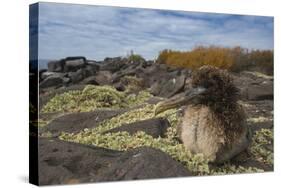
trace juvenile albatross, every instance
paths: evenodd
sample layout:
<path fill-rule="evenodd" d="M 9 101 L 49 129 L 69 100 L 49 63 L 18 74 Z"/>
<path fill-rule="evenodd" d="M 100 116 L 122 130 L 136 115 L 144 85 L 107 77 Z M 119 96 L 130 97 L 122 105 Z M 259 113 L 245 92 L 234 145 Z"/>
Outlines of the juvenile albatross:
<path fill-rule="evenodd" d="M 200 69 L 193 73 L 191 82 L 192 88 L 185 93 L 184 96 L 173 98 L 167 100 L 159 103 L 156 107 L 155 114 L 158 114 L 168 109 L 177 107 L 184 106 L 183 117 L 181 118 L 181 122 L 178 126 L 178 134 L 186 149 L 194 153 L 203 153 L 211 162 L 220 163 L 227 161 L 247 148 L 250 142 L 250 133 L 245 120 L 245 114 L 243 108 L 238 103 L 238 90 L 233 83 L 232 79 L 226 70 L 222 70 L 211 66 L 202 66 Z"/>

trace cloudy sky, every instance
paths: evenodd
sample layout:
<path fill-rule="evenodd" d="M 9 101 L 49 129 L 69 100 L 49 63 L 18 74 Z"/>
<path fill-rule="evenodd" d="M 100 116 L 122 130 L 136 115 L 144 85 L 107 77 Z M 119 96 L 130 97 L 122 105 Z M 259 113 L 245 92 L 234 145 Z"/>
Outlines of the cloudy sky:
<path fill-rule="evenodd" d="M 69 56 L 83 55 L 89 59 L 101 60 L 107 57 L 124 56 L 132 50 L 137 53 L 148 59 L 155 59 L 160 51 L 166 49 L 182 50 L 183 51 L 192 49 L 195 45 L 217 45 L 230 47 L 239 45 L 240 46 L 252 49 L 273 49 L 273 17 L 231 15 L 227 14 L 201 13 L 193 12 L 141 9 L 95 6 L 63 4 L 47 3 L 40 3 L 39 10 L 39 59 L 57 59 Z"/>

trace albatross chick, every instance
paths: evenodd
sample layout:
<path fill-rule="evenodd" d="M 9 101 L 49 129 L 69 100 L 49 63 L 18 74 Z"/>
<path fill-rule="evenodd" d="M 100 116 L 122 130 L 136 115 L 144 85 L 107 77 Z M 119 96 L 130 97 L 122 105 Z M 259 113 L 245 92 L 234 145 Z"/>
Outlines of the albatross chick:
<path fill-rule="evenodd" d="M 230 159 L 246 149 L 250 142 L 250 133 L 245 120 L 245 113 L 241 105 L 238 104 L 238 90 L 235 86 L 231 77 L 226 70 L 222 70 L 211 66 L 202 66 L 201 68 L 194 72 L 192 76 L 191 87 L 185 94 L 180 97 L 172 98 L 159 103 L 156 107 L 155 114 L 158 114 L 171 108 L 184 106 L 183 114 L 180 122 L 178 126 L 178 134 L 186 149 L 194 153 L 203 153 L 211 162 L 220 163 L 224 162 Z"/>

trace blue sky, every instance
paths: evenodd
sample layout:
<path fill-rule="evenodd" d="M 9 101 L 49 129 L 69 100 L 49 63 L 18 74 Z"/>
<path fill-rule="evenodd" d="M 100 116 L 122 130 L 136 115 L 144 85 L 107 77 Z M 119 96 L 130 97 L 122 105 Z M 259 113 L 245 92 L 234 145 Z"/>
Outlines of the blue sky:
<path fill-rule="evenodd" d="M 273 49 L 273 18 L 260 16 L 246 16 L 225 14 L 205 13 L 201 13 L 182 11 L 153 10 L 149 9 L 124 8 L 100 6 L 47 3 L 40 3 L 39 10 L 39 59 L 59 59 L 68 56 L 82 55 L 89 59 L 101 60 L 107 57 L 124 56 L 132 50 L 136 53 L 140 54 L 147 59 L 152 59 L 156 58 L 159 52 L 164 49 L 169 49 L 186 51 L 191 49 L 197 45 L 217 45 L 231 47 L 237 45 L 251 49 Z"/>

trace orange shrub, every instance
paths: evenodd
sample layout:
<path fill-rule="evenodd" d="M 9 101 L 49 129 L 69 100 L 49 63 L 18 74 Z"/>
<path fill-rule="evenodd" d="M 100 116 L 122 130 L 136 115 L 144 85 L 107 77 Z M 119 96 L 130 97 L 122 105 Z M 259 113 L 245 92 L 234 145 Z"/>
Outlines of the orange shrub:
<path fill-rule="evenodd" d="M 230 48 L 214 46 L 205 47 L 203 46 L 199 46 L 189 51 L 174 51 L 166 49 L 160 52 L 156 62 L 163 63 L 174 66 L 187 68 L 192 69 L 196 69 L 204 65 L 210 65 L 229 70 L 237 72 L 244 70 L 255 70 L 269 74 L 273 73 L 273 50 L 262 50 L 264 51 L 256 50 L 250 51 L 247 49 L 239 47 Z"/>
<path fill-rule="evenodd" d="M 224 68 L 227 69 L 231 67 L 234 62 L 234 58 L 232 57 L 231 50 L 227 48 L 218 47 L 214 46 L 206 47 L 199 46 L 190 51 L 185 52 L 168 50 L 164 50 L 160 53 L 158 57 L 157 62 L 161 63 L 165 63 L 171 65 L 188 68 L 195 69 L 202 66 L 203 65 L 207 65 L 205 64 L 216 66 L 220 68 Z"/>

